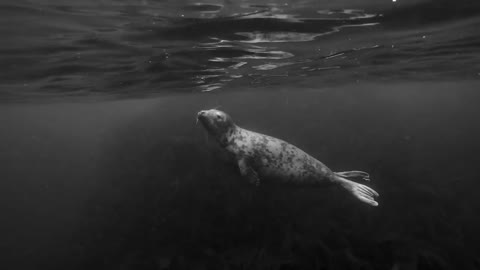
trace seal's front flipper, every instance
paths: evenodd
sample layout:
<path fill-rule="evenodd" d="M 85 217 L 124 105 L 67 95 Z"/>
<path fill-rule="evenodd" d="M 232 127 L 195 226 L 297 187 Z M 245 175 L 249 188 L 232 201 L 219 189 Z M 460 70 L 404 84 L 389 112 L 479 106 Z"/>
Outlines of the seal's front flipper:
<path fill-rule="evenodd" d="M 378 206 L 378 202 L 375 201 L 375 197 L 378 197 L 379 195 L 376 191 L 364 185 L 348 180 L 337 175 L 336 180 L 343 187 L 347 190 L 359 200 L 372 206 Z"/>
<path fill-rule="evenodd" d="M 248 162 L 244 159 L 240 159 L 238 162 L 238 164 L 240 171 L 241 175 L 247 178 L 251 183 L 256 185 L 257 186 L 260 184 L 260 180 L 257 173 L 256 172 L 251 166 L 246 163 Z"/>
<path fill-rule="evenodd" d="M 343 172 L 335 172 L 336 175 L 342 177 L 347 178 L 351 178 L 356 179 L 361 178 L 361 179 L 366 181 L 370 181 L 370 177 L 368 173 L 361 171 L 347 171 Z"/>

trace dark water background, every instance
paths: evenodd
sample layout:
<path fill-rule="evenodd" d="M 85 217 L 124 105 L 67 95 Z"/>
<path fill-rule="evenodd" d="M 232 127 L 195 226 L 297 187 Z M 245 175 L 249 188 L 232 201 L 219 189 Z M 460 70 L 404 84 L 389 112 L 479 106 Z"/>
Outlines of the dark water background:
<path fill-rule="evenodd" d="M 365 1 L 187 1 L 4 1 L 0 3 L 0 193 L 0 268 L 10 269 L 480 269 L 480 201 L 479 197 L 480 103 L 480 1 L 369 0 Z M 219 106 L 244 127 L 285 139 L 310 153 L 336 171 L 357 169 L 371 172 L 371 186 L 381 194 L 377 209 L 360 204 L 340 190 L 284 187 L 265 185 L 255 189 L 239 177 L 237 169 L 194 122 L 197 110 Z"/>

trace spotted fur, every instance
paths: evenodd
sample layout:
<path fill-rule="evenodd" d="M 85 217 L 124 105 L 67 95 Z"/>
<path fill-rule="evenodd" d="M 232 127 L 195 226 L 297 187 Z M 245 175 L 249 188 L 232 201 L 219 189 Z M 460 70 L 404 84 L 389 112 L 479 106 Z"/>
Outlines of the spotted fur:
<path fill-rule="evenodd" d="M 262 178 L 273 178 L 281 180 L 285 182 L 311 183 L 328 183 L 334 181 L 334 174 L 329 168 L 319 161 L 293 145 L 276 138 L 244 129 L 235 125 L 229 116 L 223 112 L 217 110 L 201 111 L 198 117 L 207 130 L 218 142 L 223 147 L 229 152 L 235 156 L 237 160 L 243 160 Z"/>

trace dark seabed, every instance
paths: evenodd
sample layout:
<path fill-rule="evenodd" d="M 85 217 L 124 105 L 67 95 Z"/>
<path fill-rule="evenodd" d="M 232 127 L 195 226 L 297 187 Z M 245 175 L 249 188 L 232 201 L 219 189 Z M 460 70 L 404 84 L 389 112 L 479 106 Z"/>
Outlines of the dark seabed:
<path fill-rule="evenodd" d="M 0 3 L 0 126 L 0 269 L 434 269 L 480 269 L 480 139 L 480 1 L 413 0 L 319 1 L 191 1 L 105 0 L 99 1 L 5 0 Z M 197 111 L 218 106 L 230 114 L 240 126 L 281 138 L 302 148 L 335 171 L 362 170 L 371 173 L 371 187 L 380 192 L 379 207 L 372 208 L 353 199 L 340 189 L 264 185 L 256 188 L 240 177 L 236 166 L 195 123 Z"/>

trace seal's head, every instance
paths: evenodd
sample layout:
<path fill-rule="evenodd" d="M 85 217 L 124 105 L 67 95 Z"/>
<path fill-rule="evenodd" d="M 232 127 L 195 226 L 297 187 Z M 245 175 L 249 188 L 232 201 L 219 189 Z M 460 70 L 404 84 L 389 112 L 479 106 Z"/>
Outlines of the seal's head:
<path fill-rule="evenodd" d="M 197 113 L 197 120 L 199 120 L 211 136 L 212 135 L 220 144 L 220 145 L 224 146 L 228 145 L 231 136 L 235 130 L 236 126 L 232 120 L 229 115 L 224 112 L 214 109 L 209 110 L 203 110 Z"/>

